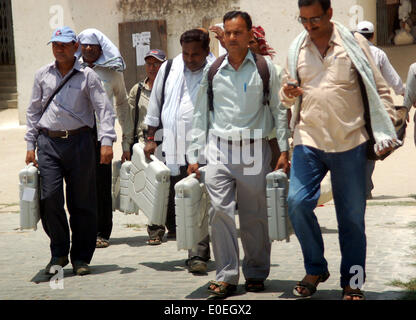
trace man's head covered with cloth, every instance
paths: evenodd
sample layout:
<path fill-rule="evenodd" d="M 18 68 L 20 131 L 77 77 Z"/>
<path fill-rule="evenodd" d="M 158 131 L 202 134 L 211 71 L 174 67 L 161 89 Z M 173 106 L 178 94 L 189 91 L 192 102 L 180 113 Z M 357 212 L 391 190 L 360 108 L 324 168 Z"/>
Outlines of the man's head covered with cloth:
<path fill-rule="evenodd" d="M 265 33 L 264 29 L 260 26 L 253 26 L 252 28 L 254 37 L 255 38 L 251 40 L 249 45 L 251 50 L 255 53 L 260 54 L 265 56 L 269 55 L 272 59 L 276 54 L 276 51 L 269 45 L 265 37 Z"/>
<path fill-rule="evenodd" d="M 119 50 L 109 38 L 97 29 L 89 28 L 81 32 L 78 36 L 78 40 L 80 44 L 80 48 L 76 54 L 79 58 L 82 54 L 83 62 L 91 66 L 95 65 L 101 67 L 113 69 L 120 72 L 125 70 L 126 66 Z"/>

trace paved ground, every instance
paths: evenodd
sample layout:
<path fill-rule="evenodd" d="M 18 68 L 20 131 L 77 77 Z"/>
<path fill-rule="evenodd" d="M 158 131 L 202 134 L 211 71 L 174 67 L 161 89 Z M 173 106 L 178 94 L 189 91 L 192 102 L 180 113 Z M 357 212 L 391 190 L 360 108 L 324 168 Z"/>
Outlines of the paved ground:
<path fill-rule="evenodd" d="M 188 253 L 177 250 L 175 241 L 169 241 L 154 247 L 146 245 L 147 235 L 145 228 L 147 221 L 143 215 L 125 215 L 117 211 L 114 216 L 114 227 L 110 247 L 96 250 L 91 264 L 92 274 L 84 277 L 75 277 L 69 264 L 64 271 L 64 289 L 51 289 L 49 278 L 41 274 L 49 259 L 49 241 L 39 222 L 37 231 L 19 231 L 18 182 L 18 171 L 24 166 L 25 144 L 23 140 L 24 128 L 17 125 L 17 112 L 13 110 L 0 111 L 0 225 L 0 300 L 14 300 L 23 299 L 46 300 L 52 299 L 65 300 L 103 299 L 144 300 L 199 300 L 207 298 L 206 283 L 215 278 L 215 263 L 210 261 L 208 275 L 196 276 L 188 272 L 184 265 Z M 368 244 L 367 255 L 367 281 L 364 287 L 368 300 L 383 300 L 402 299 L 403 290 L 389 284 L 396 279 L 405 282 L 416 277 L 416 175 L 414 163 L 416 152 L 413 142 L 413 125 L 411 124 L 405 146 L 383 162 L 377 164 L 374 180 L 376 186 L 373 194 L 375 199 L 368 202 L 366 222 Z M 294 300 L 292 293 L 293 284 L 304 276 L 302 257 L 297 239 L 292 236 L 290 242 L 274 242 L 272 248 L 272 266 L 270 275 L 266 283 L 267 291 L 260 293 L 245 293 L 242 276 L 236 295 L 228 300 Z M 336 300 L 340 299 L 339 274 L 340 255 L 334 207 L 330 202 L 316 211 L 323 233 L 331 277 L 319 287 L 319 291 L 311 298 L 317 300 Z M 115 151 L 117 159 L 122 155 L 118 143 Z"/>

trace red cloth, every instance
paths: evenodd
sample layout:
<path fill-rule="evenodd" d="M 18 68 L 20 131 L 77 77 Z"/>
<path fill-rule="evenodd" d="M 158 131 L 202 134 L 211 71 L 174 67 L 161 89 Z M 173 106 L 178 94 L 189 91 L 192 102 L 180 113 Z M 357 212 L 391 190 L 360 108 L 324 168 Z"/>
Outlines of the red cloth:
<path fill-rule="evenodd" d="M 254 36 L 259 45 L 260 50 L 262 55 L 269 55 L 272 59 L 276 53 L 276 51 L 271 47 L 269 45 L 265 38 L 265 33 L 264 29 L 260 26 L 253 26 L 253 28 Z"/>

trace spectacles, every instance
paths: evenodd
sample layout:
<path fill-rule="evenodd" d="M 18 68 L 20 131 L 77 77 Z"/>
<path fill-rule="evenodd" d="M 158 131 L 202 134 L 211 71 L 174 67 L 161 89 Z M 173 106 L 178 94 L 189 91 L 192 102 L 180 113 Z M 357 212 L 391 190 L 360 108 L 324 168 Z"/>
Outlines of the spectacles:
<path fill-rule="evenodd" d="M 314 25 L 319 23 L 326 14 L 323 14 L 323 15 L 316 17 L 309 18 L 305 18 L 300 16 L 298 18 L 298 22 L 304 25 L 308 23 L 309 21 L 309 23 Z"/>

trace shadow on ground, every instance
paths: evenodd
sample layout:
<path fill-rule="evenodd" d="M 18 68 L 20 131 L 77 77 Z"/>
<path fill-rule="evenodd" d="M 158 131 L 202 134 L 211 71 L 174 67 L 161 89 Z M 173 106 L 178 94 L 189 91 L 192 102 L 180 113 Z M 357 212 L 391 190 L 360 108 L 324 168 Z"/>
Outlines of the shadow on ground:
<path fill-rule="evenodd" d="M 131 273 L 136 271 L 138 269 L 131 268 L 125 267 L 127 268 L 122 268 L 117 265 L 101 265 L 93 266 L 95 265 L 90 265 L 91 274 L 86 276 L 92 276 L 110 272 L 120 271 L 120 274 L 126 274 Z M 47 275 L 44 273 L 46 269 L 42 269 L 29 281 L 37 284 L 42 283 L 49 282 L 53 276 Z M 64 269 L 64 278 L 76 277 L 72 270 L 72 266 L 65 266 Z"/>
<path fill-rule="evenodd" d="M 336 290 L 332 290 L 318 289 L 316 293 L 312 297 L 306 298 L 299 298 L 293 295 L 293 289 L 297 282 L 298 281 L 278 280 L 266 280 L 265 285 L 265 291 L 258 293 L 247 293 L 253 295 L 259 295 L 259 299 L 255 300 L 262 300 L 261 293 L 277 293 L 276 300 L 341 300 L 342 296 L 342 289 Z M 381 292 L 363 291 L 367 300 L 398 300 L 402 299 L 404 295 L 404 291 L 387 291 Z M 207 290 L 208 286 L 208 281 L 205 285 L 200 287 L 185 297 L 187 299 L 206 299 L 210 296 Z M 244 299 L 243 297 L 247 294 L 244 288 L 244 284 L 239 283 L 236 293 L 232 296 L 240 299 Z"/>
<path fill-rule="evenodd" d="M 337 234 L 338 232 L 338 230 L 336 229 L 329 229 L 325 227 L 321 227 L 320 229 L 321 229 L 322 234 Z"/>
<path fill-rule="evenodd" d="M 141 262 L 140 264 L 153 269 L 157 271 L 182 271 L 187 268 L 185 264 L 186 259 L 181 259 L 183 260 L 177 260 L 161 262 Z M 210 260 L 207 264 L 207 272 L 215 271 L 215 262 L 211 261 Z M 195 276 L 204 276 L 204 274 L 200 275 L 199 274 L 195 274 Z"/>
<path fill-rule="evenodd" d="M 370 200 L 391 200 L 400 199 L 411 198 L 415 198 L 416 200 L 416 195 L 409 195 L 399 196 L 385 195 L 381 195 L 379 196 L 372 196 L 374 197 Z"/>
<path fill-rule="evenodd" d="M 146 241 L 150 238 L 147 236 L 137 236 L 135 237 L 113 238 L 110 239 L 110 244 L 111 246 L 116 245 L 126 244 L 130 246 L 131 247 L 138 247 L 147 246 L 147 245 Z"/>

